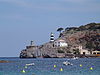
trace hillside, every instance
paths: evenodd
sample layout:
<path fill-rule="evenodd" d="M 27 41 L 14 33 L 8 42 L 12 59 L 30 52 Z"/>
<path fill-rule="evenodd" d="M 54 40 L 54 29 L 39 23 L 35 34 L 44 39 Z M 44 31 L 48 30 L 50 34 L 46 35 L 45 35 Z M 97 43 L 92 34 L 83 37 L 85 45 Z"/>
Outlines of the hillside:
<path fill-rule="evenodd" d="M 85 48 L 87 48 L 91 50 L 99 50 L 100 48 L 100 23 L 89 23 L 91 24 L 84 25 L 77 28 L 77 27 L 66 28 L 64 32 L 63 30 L 63 34 L 62 32 L 60 38 L 62 38 L 66 39 L 66 42 L 69 42 L 70 45 L 80 45 L 80 44 Z"/>
<path fill-rule="evenodd" d="M 84 48 L 82 49 L 87 49 L 89 51 L 100 50 L 100 23 L 90 23 L 90 24 L 79 26 L 81 27 L 69 27 L 65 28 L 65 29 L 61 34 L 60 32 L 59 38 L 55 39 L 53 42 L 49 42 L 44 44 L 40 46 L 29 46 L 31 47 L 27 49 L 27 48 L 21 51 L 20 56 L 21 58 L 26 57 L 24 58 L 29 57 L 67 57 L 72 56 L 76 54 L 79 55 L 80 53 L 78 49 L 78 48 L 75 47 L 81 46 Z M 60 40 L 65 40 L 63 41 L 69 45 L 67 46 L 62 47 L 58 46 L 55 46 L 55 42 Z"/>

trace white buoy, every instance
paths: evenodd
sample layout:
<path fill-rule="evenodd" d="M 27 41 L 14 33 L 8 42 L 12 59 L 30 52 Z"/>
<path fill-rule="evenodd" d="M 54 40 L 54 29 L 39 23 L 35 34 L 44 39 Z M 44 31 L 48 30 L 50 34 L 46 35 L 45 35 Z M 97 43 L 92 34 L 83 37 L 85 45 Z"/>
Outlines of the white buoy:
<path fill-rule="evenodd" d="M 26 64 L 26 66 L 32 66 L 36 64 L 33 63 L 29 63 L 31 64 Z"/>
<path fill-rule="evenodd" d="M 24 67 L 27 68 L 27 66 Z"/>

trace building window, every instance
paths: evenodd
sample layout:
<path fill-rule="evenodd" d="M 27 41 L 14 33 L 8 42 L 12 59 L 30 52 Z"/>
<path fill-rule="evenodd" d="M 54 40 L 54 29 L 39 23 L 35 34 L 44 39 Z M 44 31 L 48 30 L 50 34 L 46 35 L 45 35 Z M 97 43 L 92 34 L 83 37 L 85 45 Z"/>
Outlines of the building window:
<path fill-rule="evenodd" d="M 100 53 L 96 53 L 99 54 L 100 54 Z"/>
<path fill-rule="evenodd" d="M 95 52 L 92 54 L 97 54 Z"/>
<path fill-rule="evenodd" d="M 85 55 L 85 52 L 82 53 Z"/>
<path fill-rule="evenodd" d="M 60 47 L 60 42 L 58 42 L 58 47 Z"/>

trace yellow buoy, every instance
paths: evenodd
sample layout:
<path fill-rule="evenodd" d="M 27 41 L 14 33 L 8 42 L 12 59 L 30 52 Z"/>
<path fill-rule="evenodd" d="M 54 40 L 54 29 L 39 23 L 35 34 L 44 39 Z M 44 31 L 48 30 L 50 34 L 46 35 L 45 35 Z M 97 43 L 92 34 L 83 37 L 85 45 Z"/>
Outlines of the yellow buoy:
<path fill-rule="evenodd" d="M 82 64 L 80 64 L 80 67 L 82 67 Z"/>
<path fill-rule="evenodd" d="M 91 70 L 93 70 L 92 66 L 90 69 Z"/>
<path fill-rule="evenodd" d="M 23 73 L 25 73 L 25 70 L 20 71 Z"/>
<path fill-rule="evenodd" d="M 54 65 L 54 69 L 55 68 L 58 66 Z"/>
<path fill-rule="evenodd" d="M 62 67 L 61 69 L 60 67 L 60 71 L 63 71 Z"/>

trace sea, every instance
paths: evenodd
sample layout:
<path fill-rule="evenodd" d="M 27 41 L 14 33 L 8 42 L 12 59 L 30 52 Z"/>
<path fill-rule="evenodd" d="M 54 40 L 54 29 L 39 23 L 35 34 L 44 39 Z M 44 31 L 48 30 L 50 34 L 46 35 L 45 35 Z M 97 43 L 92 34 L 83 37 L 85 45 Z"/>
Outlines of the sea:
<path fill-rule="evenodd" d="M 100 58 L 80 58 L 76 60 L 75 59 L 67 58 L 36 58 L 26 59 L 22 59 L 15 57 L 0 57 L 0 60 L 3 60 L 12 61 L 8 63 L 0 63 L 0 75 L 100 75 Z M 66 61 L 67 61 L 73 64 L 74 65 L 64 65 L 63 62 Z M 26 64 L 31 64 L 29 63 L 34 63 L 34 65 L 27 65 L 26 67 Z"/>

